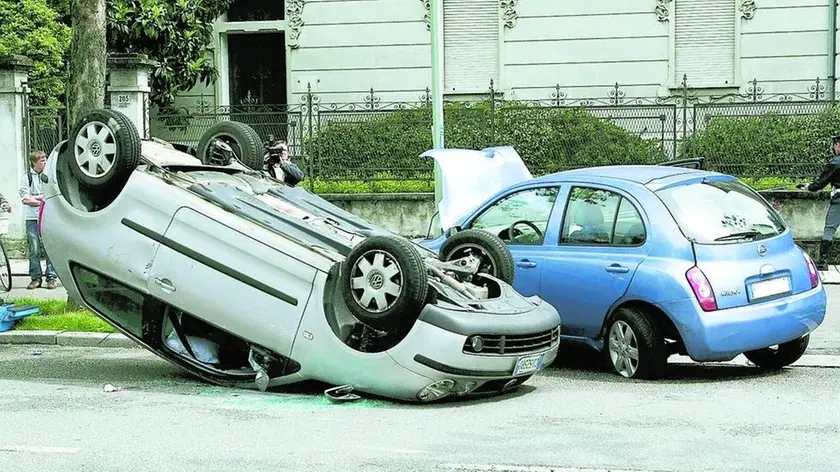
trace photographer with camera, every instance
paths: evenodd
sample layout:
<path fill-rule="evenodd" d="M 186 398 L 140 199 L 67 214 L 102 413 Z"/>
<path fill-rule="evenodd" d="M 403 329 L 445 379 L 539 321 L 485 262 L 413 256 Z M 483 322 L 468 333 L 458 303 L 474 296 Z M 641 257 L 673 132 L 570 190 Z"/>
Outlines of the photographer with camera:
<path fill-rule="evenodd" d="M 264 161 L 264 170 L 270 173 L 271 176 L 293 187 L 303 180 L 305 176 L 303 172 L 297 165 L 292 162 L 288 156 L 288 146 L 286 142 L 282 140 L 275 140 L 274 136 L 270 135 L 268 141 L 264 146 L 266 150 Z"/>

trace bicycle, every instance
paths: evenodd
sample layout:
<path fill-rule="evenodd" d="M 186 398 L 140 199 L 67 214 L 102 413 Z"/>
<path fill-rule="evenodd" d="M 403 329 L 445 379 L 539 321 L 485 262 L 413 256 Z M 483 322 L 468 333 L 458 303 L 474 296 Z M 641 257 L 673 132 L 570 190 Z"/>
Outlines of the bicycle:
<path fill-rule="evenodd" d="M 3 242 L 3 238 L 8 232 L 8 218 L 0 217 L 0 250 L 2 253 L 0 259 L 0 284 L 5 292 L 10 292 L 12 288 L 12 272 L 9 260 L 5 246 Z"/>

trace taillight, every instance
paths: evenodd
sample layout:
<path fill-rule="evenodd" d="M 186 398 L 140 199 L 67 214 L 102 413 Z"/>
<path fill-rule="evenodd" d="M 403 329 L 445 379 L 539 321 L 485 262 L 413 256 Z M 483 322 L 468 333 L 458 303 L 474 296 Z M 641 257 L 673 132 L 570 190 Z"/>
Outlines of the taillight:
<path fill-rule="evenodd" d="M 811 286 L 811 288 L 816 288 L 819 283 L 819 274 L 815 265 L 813 261 L 809 255 L 804 251 L 802 251 L 804 257 L 808 266 Z"/>
<path fill-rule="evenodd" d="M 685 274 L 700 305 L 704 311 L 713 311 L 718 309 L 715 297 L 710 284 L 704 273 L 697 267 L 695 265 Z"/>
<path fill-rule="evenodd" d="M 36 225 L 36 230 L 38 235 L 40 236 L 41 234 L 41 226 L 45 204 L 45 201 L 42 200 L 39 205 L 38 215 L 38 219 Z"/>

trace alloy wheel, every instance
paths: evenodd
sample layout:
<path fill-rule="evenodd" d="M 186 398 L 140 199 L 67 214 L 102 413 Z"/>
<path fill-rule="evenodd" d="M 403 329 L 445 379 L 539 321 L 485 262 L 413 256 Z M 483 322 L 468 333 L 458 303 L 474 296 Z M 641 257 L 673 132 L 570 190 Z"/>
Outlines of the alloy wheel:
<path fill-rule="evenodd" d="M 609 337 L 609 355 L 614 368 L 620 375 L 629 378 L 633 377 L 637 371 L 639 366 L 639 348 L 638 341 L 635 334 L 630 325 L 620 319 L 611 326 Z"/>
<path fill-rule="evenodd" d="M 86 175 L 92 178 L 100 178 L 110 171 L 116 158 L 117 147 L 114 134 L 108 126 L 101 122 L 94 121 L 86 124 L 76 136 L 74 154 L 79 169 Z"/>
<path fill-rule="evenodd" d="M 402 292 L 402 270 L 396 259 L 390 253 L 380 250 L 371 250 L 359 257 L 353 267 L 352 272 L 351 288 L 355 301 L 366 310 L 372 313 L 381 313 L 390 309 L 396 302 Z"/>

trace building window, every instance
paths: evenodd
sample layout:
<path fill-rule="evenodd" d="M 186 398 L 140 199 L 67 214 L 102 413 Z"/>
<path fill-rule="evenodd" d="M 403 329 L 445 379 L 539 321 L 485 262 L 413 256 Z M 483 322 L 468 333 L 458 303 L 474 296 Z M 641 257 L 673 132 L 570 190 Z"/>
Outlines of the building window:
<path fill-rule="evenodd" d="M 682 83 L 683 77 L 687 76 L 688 85 L 693 88 L 712 87 L 736 87 L 735 78 L 736 25 L 736 0 L 675 0 L 674 5 L 674 46 L 675 50 L 674 83 L 678 85 Z"/>
<path fill-rule="evenodd" d="M 463 94 L 486 93 L 490 86 L 491 78 L 497 85 L 499 81 L 500 13 L 498 0 L 444 0 L 444 89 L 447 94 Z"/>

